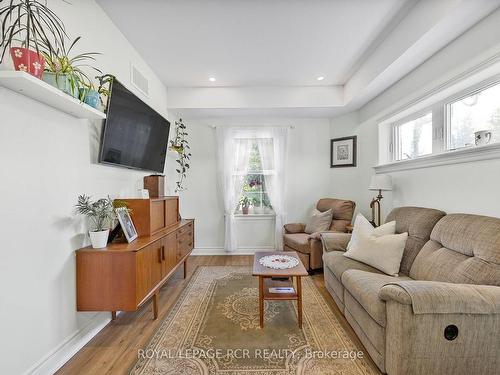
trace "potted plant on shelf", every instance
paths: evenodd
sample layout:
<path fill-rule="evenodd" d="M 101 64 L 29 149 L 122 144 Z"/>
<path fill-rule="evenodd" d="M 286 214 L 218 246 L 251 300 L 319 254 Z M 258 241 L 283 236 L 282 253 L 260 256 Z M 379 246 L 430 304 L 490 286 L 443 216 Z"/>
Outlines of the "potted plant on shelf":
<path fill-rule="evenodd" d="M 170 145 L 169 149 L 177 153 L 177 166 L 176 171 L 179 175 L 179 179 L 176 183 L 175 193 L 185 189 L 184 185 L 184 181 L 186 177 L 187 172 L 190 167 L 189 161 L 191 156 L 189 143 L 186 138 L 188 134 L 186 130 L 186 126 L 180 118 L 179 121 L 175 121 L 175 134 L 174 138 L 170 141 Z"/>
<path fill-rule="evenodd" d="M 46 67 L 43 79 L 46 82 L 68 94 L 84 102 L 90 90 L 80 92 L 80 88 L 84 88 L 93 85 L 89 76 L 81 69 L 85 67 L 92 69 L 102 74 L 100 70 L 89 63 L 95 60 L 95 56 L 100 54 L 95 52 L 89 52 L 80 54 L 70 57 L 71 51 L 81 37 L 77 37 L 67 49 L 64 39 L 58 41 L 58 47 L 54 49 L 42 44 L 41 52 L 45 58 L 46 63 Z"/>
<path fill-rule="evenodd" d="M 245 216 L 246 215 L 249 213 L 249 208 L 251 204 L 251 200 L 250 198 L 246 196 L 242 196 L 240 199 L 239 203 L 241 206 L 242 212 Z"/>
<path fill-rule="evenodd" d="M 42 78 L 45 66 L 45 60 L 43 54 L 39 53 L 42 44 L 51 51 L 55 47 L 53 43 L 58 40 L 63 40 L 66 35 L 65 27 L 61 20 L 53 11 L 49 9 L 45 2 L 37 0 L 11 0 L 6 2 L 7 4 L 0 8 L 0 18 L 1 22 L 0 43 L 1 52 L 0 59 L 0 64 L 3 60 L 7 49 L 9 49 L 14 65 L 15 70 L 27 72 L 32 75 L 40 79 Z M 21 44 L 19 46 L 13 45 L 17 43 Z M 0 0 L 1 4 L 5 0 Z"/>
<path fill-rule="evenodd" d="M 100 199 L 96 201 L 92 201 L 90 197 L 85 195 L 79 195 L 77 204 L 75 206 L 77 213 L 86 216 L 89 221 L 89 232 L 91 243 L 93 248 L 98 249 L 106 247 L 109 235 L 109 232 L 115 217 L 113 202 L 109 197 L 105 199 Z"/>
<path fill-rule="evenodd" d="M 95 78 L 99 81 L 99 85 L 97 89 L 98 95 L 99 93 L 100 103 L 101 105 L 103 110 L 105 110 L 107 106 L 107 99 L 109 97 L 112 83 L 115 78 L 115 76 L 110 74 L 103 74 L 105 75 L 96 76 Z M 106 102 L 104 102 L 103 97 L 105 97 L 106 98 Z"/>

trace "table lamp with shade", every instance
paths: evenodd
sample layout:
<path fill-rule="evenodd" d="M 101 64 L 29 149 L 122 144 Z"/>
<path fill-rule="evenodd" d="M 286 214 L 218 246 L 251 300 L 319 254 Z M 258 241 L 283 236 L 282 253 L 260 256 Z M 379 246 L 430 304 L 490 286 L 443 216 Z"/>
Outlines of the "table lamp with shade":
<path fill-rule="evenodd" d="M 377 174 L 372 176 L 371 181 L 369 186 L 369 190 L 378 191 L 378 196 L 375 198 L 373 198 L 370 204 L 370 208 L 372 209 L 372 221 L 371 221 L 374 226 L 379 226 L 381 223 L 381 219 L 380 202 L 383 197 L 382 195 L 382 191 L 392 191 L 392 180 L 391 176 L 383 174 Z M 377 216 L 377 220 L 375 220 L 375 216 Z M 377 214 L 374 214 L 376 210 Z"/>

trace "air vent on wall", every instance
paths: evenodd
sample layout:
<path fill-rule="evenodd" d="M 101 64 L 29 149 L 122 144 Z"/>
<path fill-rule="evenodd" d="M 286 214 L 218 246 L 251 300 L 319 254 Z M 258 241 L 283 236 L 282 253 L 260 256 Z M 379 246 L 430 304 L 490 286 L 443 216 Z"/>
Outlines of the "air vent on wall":
<path fill-rule="evenodd" d="M 136 88 L 143 94 L 148 97 L 149 97 L 149 82 L 146 76 L 144 76 L 136 66 L 132 63 L 131 64 L 131 82 L 135 88 Z"/>

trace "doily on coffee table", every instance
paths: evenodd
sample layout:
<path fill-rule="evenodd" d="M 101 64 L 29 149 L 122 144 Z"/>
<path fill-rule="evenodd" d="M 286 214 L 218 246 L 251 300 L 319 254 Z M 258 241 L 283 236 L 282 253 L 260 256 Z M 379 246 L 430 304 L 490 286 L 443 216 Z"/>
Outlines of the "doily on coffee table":
<path fill-rule="evenodd" d="M 300 263 L 297 258 L 286 255 L 269 255 L 263 257 L 259 259 L 259 263 L 264 266 L 268 268 L 277 269 L 289 269 L 296 266 Z"/>

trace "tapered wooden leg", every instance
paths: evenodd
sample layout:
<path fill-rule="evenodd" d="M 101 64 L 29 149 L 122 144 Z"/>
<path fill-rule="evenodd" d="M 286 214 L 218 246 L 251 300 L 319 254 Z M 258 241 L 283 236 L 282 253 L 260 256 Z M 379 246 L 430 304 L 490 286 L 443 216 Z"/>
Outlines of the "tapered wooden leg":
<path fill-rule="evenodd" d="M 186 259 L 183 264 L 183 275 L 184 279 L 186 278 L 187 274 L 187 259 Z"/>
<path fill-rule="evenodd" d="M 158 316 L 158 292 L 157 292 L 153 295 L 152 300 L 153 298 L 153 309 L 154 319 L 156 320 Z"/>
<path fill-rule="evenodd" d="M 299 276 L 296 277 L 297 289 L 297 294 L 298 300 L 297 298 L 298 314 L 298 322 L 299 328 L 302 328 L 302 296 L 301 277 Z"/>
<path fill-rule="evenodd" d="M 264 278 L 261 276 L 259 276 L 259 311 L 260 327 L 263 328 L 264 324 Z"/>
<path fill-rule="evenodd" d="M 111 319 L 114 320 L 115 320 L 117 315 L 116 312 L 117 311 L 111 311 Z"/>

